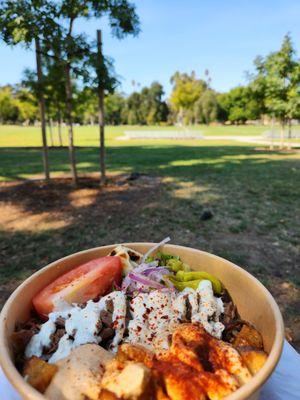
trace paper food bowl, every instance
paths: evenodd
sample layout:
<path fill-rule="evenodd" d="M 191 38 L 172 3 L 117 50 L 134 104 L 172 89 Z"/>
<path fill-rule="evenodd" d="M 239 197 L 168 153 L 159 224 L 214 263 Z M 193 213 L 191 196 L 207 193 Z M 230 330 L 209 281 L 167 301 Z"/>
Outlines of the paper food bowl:
<path fill-rule="evenodd" d="M 258 399 L 260 389 L 271 375 L 279 360 L 282 351 L 283 341 L 283 324 L 281 314 L 275 301 L 266 288 L 255 278 L 243 269 L 220 257 L 195 249 L 173 245 L 164 245 L 164 251 L 179 256 L 195 270 L 203 270 L 215 275 L 219 278 L 229 292 L 238 309 L 241 318 L 251 323 L 262 335 L 265 349 L 269 355 L 265 365 L 248 383 L 226 398 L 227 400 Z M 35 273 L 21 284 L 10 297 L 2 310 L 0 324 L 0 364 L 8 379 L 23 399 L 30 400 L 45 400 L 44 396 L 29 385 L 15 368 L 10 337 L 14 331 L 17 323 L 27 321 L 32 305 L 31 301 L 34 295 L 60 275 L 79 265 L 101 256 L 107 255 L 116 245 L 111 245 L 91 249 L 70 255 L 52 263 Z M 153 243 L 126 243 L 125 245 L 143 253 L 153 246 Z"/>

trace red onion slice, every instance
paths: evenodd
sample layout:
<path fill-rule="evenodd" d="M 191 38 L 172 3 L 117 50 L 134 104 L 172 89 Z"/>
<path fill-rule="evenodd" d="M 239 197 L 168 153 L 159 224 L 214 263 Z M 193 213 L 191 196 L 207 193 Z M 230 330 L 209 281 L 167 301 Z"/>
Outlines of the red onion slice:
<path fill-rule="evenodd" d="M 161 289 L 165 287 L 165 286 L 161 284 L 138 273 L 130 272 L 128 276 L 130 277 L 130 279 L 143 285 L 157 289 Z"/>

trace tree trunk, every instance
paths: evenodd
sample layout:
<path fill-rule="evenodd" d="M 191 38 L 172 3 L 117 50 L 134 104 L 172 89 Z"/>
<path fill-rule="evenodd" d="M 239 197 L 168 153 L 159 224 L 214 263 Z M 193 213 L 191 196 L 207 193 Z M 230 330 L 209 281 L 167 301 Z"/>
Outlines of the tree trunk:
<path fill-rule="evenodd" d="M 271 131 L 270 146 L 270 150 L 273 150 L 274 148 L 273 140 L 274 130 L 274 116 L 272 116 L 272 120 Z"/>
<path fill-rule="evenodd" d="M 71 80 L 70 65 L 71 64 L 67 63 L 65 68 L 66 80 L 66 110 L 68 126 L 69 151 L 70 164 L 73 182 L 74 185 L 77 186 L 78 181 L 76 165 L 73 134 L 73 128 L 72 107 L 73 109 L 72 100 L 72 87 Z"/>
<path fill-rule="evenodd" d="M 291 119 L 290 117 L 288 120 L 288 144 L 287 146 L 290 151 L 291 148 L 291 144 L 292 134 Z"/>
<path fill-rule="evenodd" d="M 103 61 L 102 58 L 102 45 L 101 30 L 97 30 L 97 35 L 98 57 L 99 66 L 98 73 L 98 117 L 100 137 L 100 162 L 101 180 L 101 184 L 105 184 L 106 180 L 105 161 L 105 139 L 104 124 L 105 126 L 104 117 L 104 90 L 102 82 L 101 84 L 100 67 Z"/>
<path fill-rule="evenodd" d="M 63 146 L 62 137 L 62 131 L 61 126 L 62 122 L 61 117 L 61 112 L 58 106 L 58 130 L 59 144 L 61 148 Z"/>
<path fill-rule="evenodd" d="M 43 152 L 43 160 L 45 179 L 48 183 L 50 180 L 49 162 L 48 151 L 46 132 L 45 104 L 43 85 L 42 63 L 41 56 L 41 52 L 39 38 L 36 36 L 35 40 L 36 60 L 37 72 L 38 86 L 37 84 L 38 92 L 38 97 L 40 113 L 41 123 L 42 138 Z"/>
<path fill-rule="evenodd" d="M 283 149 L 284 147 L 284 122 L 283 120 L 281 124 L 280 137 L 280 148 Z"/>
<path fill-rule="evenodd" d="M 288 138 L 291 139 L 292 137 L 292 133 L 291 122 L 291 118 L 289 118 L 288 123 Z"/>
<path fill-rule="evenodd" d="M 49 118 L 49 126 L 50 142 L 50 146 L 53 147 L 54 147 L 53 134 L 53 127 L 52 118 Z"/>

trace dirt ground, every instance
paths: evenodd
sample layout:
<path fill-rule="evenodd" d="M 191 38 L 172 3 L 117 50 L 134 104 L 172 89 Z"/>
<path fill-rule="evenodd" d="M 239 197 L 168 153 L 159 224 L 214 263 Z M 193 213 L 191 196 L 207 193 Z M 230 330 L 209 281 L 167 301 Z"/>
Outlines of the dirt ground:
<path fill-rule="evenodd" d="M 29 275 L 53 260 L 77 251 L 106 244 L 130 241 L 158 241 L 167 236 L 172 237 L 172 242 L 209 251 L 229 259 L 245 268 L 261 280 L 274 295 L 282 311 L 285 320 L 287 337 L 298 350 L 300 350 L 299 256 L 295 231 L 283 225 L 290 239 L 289 252 L 272 230 L 274 228 L 266 226 L 258 232 L 259 220 L 253 230 L 255 213 L 259 214 L 255 201 L 243 210 L 243 218 L 238 218 L 239 210 L 224 192 L 222 198 L 219 192 L 204 182 L 178 181 L 167 177 L 118 175 L 111 176 L 108 185 L 100 189 L 97 179 L 83 178 L 78 188 L 73 187 L 68 179 L 56 179 L 49 187 L 40 181 L 0 183 L 0 212 L 1 218 L 0 241 L 0 301 L 2 305 L 13 290 Z M 255 210 L 249 215 L 250 208 Z"/>

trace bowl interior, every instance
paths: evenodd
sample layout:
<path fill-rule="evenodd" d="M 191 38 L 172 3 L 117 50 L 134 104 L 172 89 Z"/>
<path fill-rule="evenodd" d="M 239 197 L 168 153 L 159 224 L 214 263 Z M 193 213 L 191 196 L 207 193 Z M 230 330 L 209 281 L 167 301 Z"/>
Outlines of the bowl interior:
<path fill-rule="evenodd" d="M 173 245 L 165 245 L 163 250 L 169 253 L 178 255 L 195 270 L 204 270 L 217 276 L 229 292 L 238 309 L 240 316 L 254 325 L 262 335 L 265 349 L 269 354 L 266 364 L 250 382 L 228 397 L 228 400 L 245 399 L 259 388 L 272 372 L 281 354 L 283 339 L 283 325 L 280 312 L 273 298 L 261 283 L 243 269 L 226 260 L 211 254 L 194 249 Z M 10 338 L 18 322 L 23 322 L 28 319 L 32 306 L 31 299 L 38 292 L 57 277 L 76 266 L 95 258 L 108 254 L 116 245 L 111 245 L 80 252 L 54 262 L 36 273 L 26 280 L 12 295 L 4 307 L 1 314 L 0 341 L 0 363 L 8 378 L 25 399 L 40 400 L 45 398 L 27 384 L 15 368 L 13 362 L 12 348 Z M 144 254 L 154 243 L 130 243 L 125 244 Z"/>

